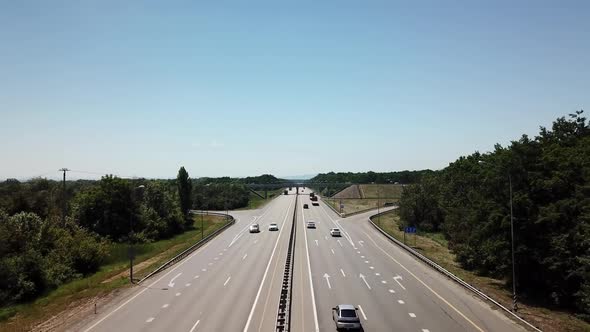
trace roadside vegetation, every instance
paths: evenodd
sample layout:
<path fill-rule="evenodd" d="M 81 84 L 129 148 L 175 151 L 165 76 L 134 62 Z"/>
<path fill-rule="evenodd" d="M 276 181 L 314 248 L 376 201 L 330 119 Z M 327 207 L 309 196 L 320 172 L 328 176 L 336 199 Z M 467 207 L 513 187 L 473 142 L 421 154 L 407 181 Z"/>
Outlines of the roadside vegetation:
<path fill-rule="evenodd" d="M 442 232 L 425 232 L 419 230 L 417 234 L 406 234 L 405 239 L 406 244 L 468 283 L 480 290 L 505 306 L 510 308 L 512 304 L 512 296 L 511 289 L 506 287 L 505 280 L 497 279 L 480 275 L 473 271 L 465 270 L 457 260 Z M 567 311 L 549 310 L 528 302 L 520 305 L 518 314 L 546 332 L 559 332 L 590 331 L 590 325 Z M 375 223 L 390 235 L 404 243 L 403 224 L 400 220 L 398 211 L 394 210 L 373 219 Z"/>
<path fill-rule="evenodd" d="M 581 111 L 555 121 L 551 129 L 541 128 L 539 135 L 532 139 L 525 135 L 507 147 L 496 145 L 494 152 L 483 154 L 478 152 L 460 158 L 442 170 L 423 177 L 419 183 L 405 187 L 400 202 L 401 227 L 414 226 L 427 233 L 441 233 L 460 267 L 481 276 L 501 280 L 506 289 L 511 289 L 512 279 L 510 202 L 512 190 L 516 277 L 517 292 L 521 303 L 553 309 L 570 311 L 580 318 L 590 322 L 590 126 Z"/>
<path fill-rule="evenodd" d="M 323 201 L 333 207 L 337 211 L 346 215 L 353 213 L 363 212 L 368 210 L 377 209 L 377 204 L 381 208 L 395 204 L 397 204 L 397 200 L 393 199 L 340 199 L 322 198 Z M 340 208 L 340 204 L 342 204 L 344 208 Z"/>
<path fill-rule="evenodd" d="M 195 221 L 190 211 L 204 204 L 211 210 L 231 209 L 248 206 L 250 198 L 246 185 L 259 177 L 244 179 L 190 179 L 185 169 L 181 167 L 175 180 L 122 179 L 108 174 L 97 181 L 68 181 L 64 190 L 61 182 L 38 178 L 26 182 L 10 179 L 0 184 L 0 327 L 12 330 L 16 325 L 29 326 L 34 322 L 67 307 L 70 300 L 92 297 L 128 283 L 128 244 L 132 243 L 137 254 L 134 278 L 138 278 L 201 238 L 201 219 Z M 223 224 L 213 216 L 204 216 L 203 220 L 205 236 Z M 262 175 L 259 180 L 267 182 L 277 178 Z"/>

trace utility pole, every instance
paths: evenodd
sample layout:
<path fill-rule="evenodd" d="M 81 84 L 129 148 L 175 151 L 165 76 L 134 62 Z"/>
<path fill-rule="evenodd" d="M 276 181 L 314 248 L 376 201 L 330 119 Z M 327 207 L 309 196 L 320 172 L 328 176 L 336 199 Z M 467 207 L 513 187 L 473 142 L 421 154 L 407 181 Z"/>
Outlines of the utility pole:
<path fill-rule="evenodd" d="M 62 168 L 58 170 L 62 172 L 63 172 L 63 185 L 62 210 L 62 225 L 65 225 L 66 211 L 67 207 L 66 194 L 66 172 L 71 170 L 67 169 L 69 168 Z"/>
<path fill-rule="evenodd" d="M 510 213 L 511 235 L 511 245 L 512 259 L 513 289 L 513 311 L 517 313 L 518 307 L 517 301 L 516 286 L 516 282 L 515 261 L 514 238 L 514 230 L 513 207 L 513 194 L 512 181 L 510 172 L 508 172 L 509 185 L 510 191 Z"/>

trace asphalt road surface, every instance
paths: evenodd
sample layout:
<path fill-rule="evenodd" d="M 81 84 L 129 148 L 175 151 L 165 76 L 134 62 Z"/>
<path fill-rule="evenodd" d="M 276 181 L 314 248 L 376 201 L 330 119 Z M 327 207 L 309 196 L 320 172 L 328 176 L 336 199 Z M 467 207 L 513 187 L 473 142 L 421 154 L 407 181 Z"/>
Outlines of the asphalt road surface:
<path fill-rule="evenodd" d="M 371 212 L 342 219 L 324 205 L 312 206 L 308 196 L 309 190 L 298 198 L 296 246 L 294 254 L 294 273 L 291 331 L 335 331 L 331 307 L 340 304 L 352 304 L 357 307 L 365 331 L 414 331 L 423 332 L 454 331 L 513 331 L 524 330 L 493 308 L 392 244 L 366 221 Z M 106 309 L 82 327 L 76 326 L 75 331 L 274 331 L 290 229 L 296 200 L 293 189 L 289 195 L 280 195 L 261 210 L 239 211 L 231 212 L 237 222 L 187 258 L 119 297 Z M 329 229 L 338 226 L 343 232 L 343 237 L 330 237 Z M 254 221 L 260 225 L 261 233 L 249 233 L 248 228 Z M 268 225 L 272 222 L 279 224 L 279 231 L 268 231 Z M 316 229 L 307 229 L 305 223 L 310 220 L 316 221 Z M 305 203 L 309 205 L 309 209 L 302 209 Z"/>

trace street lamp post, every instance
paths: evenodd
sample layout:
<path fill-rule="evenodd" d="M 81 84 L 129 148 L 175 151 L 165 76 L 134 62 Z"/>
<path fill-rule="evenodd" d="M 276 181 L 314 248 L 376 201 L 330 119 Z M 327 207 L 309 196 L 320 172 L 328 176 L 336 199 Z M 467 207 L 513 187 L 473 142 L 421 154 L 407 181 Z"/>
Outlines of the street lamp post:
<path fill-rule="evenodd" d="M 513 299 L 513 303 L 512 308 L 515 313 L 518 309 L 517 299 L 516 286 L 516 276 L 515 253 L 514 228 L 513 205 L 513 192 L 512 179 L 510 171 L 507 172 L 509 183 L 509 187 L 510 209 L 510 218 L 511 240 L 512 276 Z M 485 161 L 480 160 L 479 163 L 481 164 L 485 164 Z"/>
<path fill-rule="evenodd" d="M 133 276 L 133 266 L 134 254 L 133 241 L 134 237 L 133 228 L 133 211 L 131 211 L 130 214 L 130 222 L 129 229 L 130 227 L 129 238 L 129 247 L 128 252 L 129 250 L 130 268 L 130 281 L 131 283 L 135 283 Z M 146 187 L 143 185 L 141 185 L 132 189 L 132 200 L 134 197 L 135 191 L 140 189 L 144 189 Z"/>

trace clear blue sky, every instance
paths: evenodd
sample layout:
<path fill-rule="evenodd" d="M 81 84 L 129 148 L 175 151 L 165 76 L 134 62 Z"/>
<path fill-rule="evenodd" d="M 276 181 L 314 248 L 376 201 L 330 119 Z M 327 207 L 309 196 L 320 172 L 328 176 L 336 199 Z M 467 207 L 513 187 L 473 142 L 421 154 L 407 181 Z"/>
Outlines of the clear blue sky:
<path fill-rule="evenodd" d="M 182 164 L 192 176 L 242 176 L 269 173 L 282 176 L 332 171 L 384 171 L 408 169 L 442 168 L 461 155 L 492 150 L 494 143 L 506 144 L 524 133 L 533 135 L 556 118 L 590 106 L 590 1 L 581 1 L 460 1 L 396 3 L 392 1 L 273 2 L 185 1 L 4 1 L 0 2 L 0 178 L 27 178 L 38 175 L 57 176 L 57 169 L 63 167 L 90 172 L 149 177 L 174 177 Z M 73 172 L 72 177 L 97 176 Z"/>

